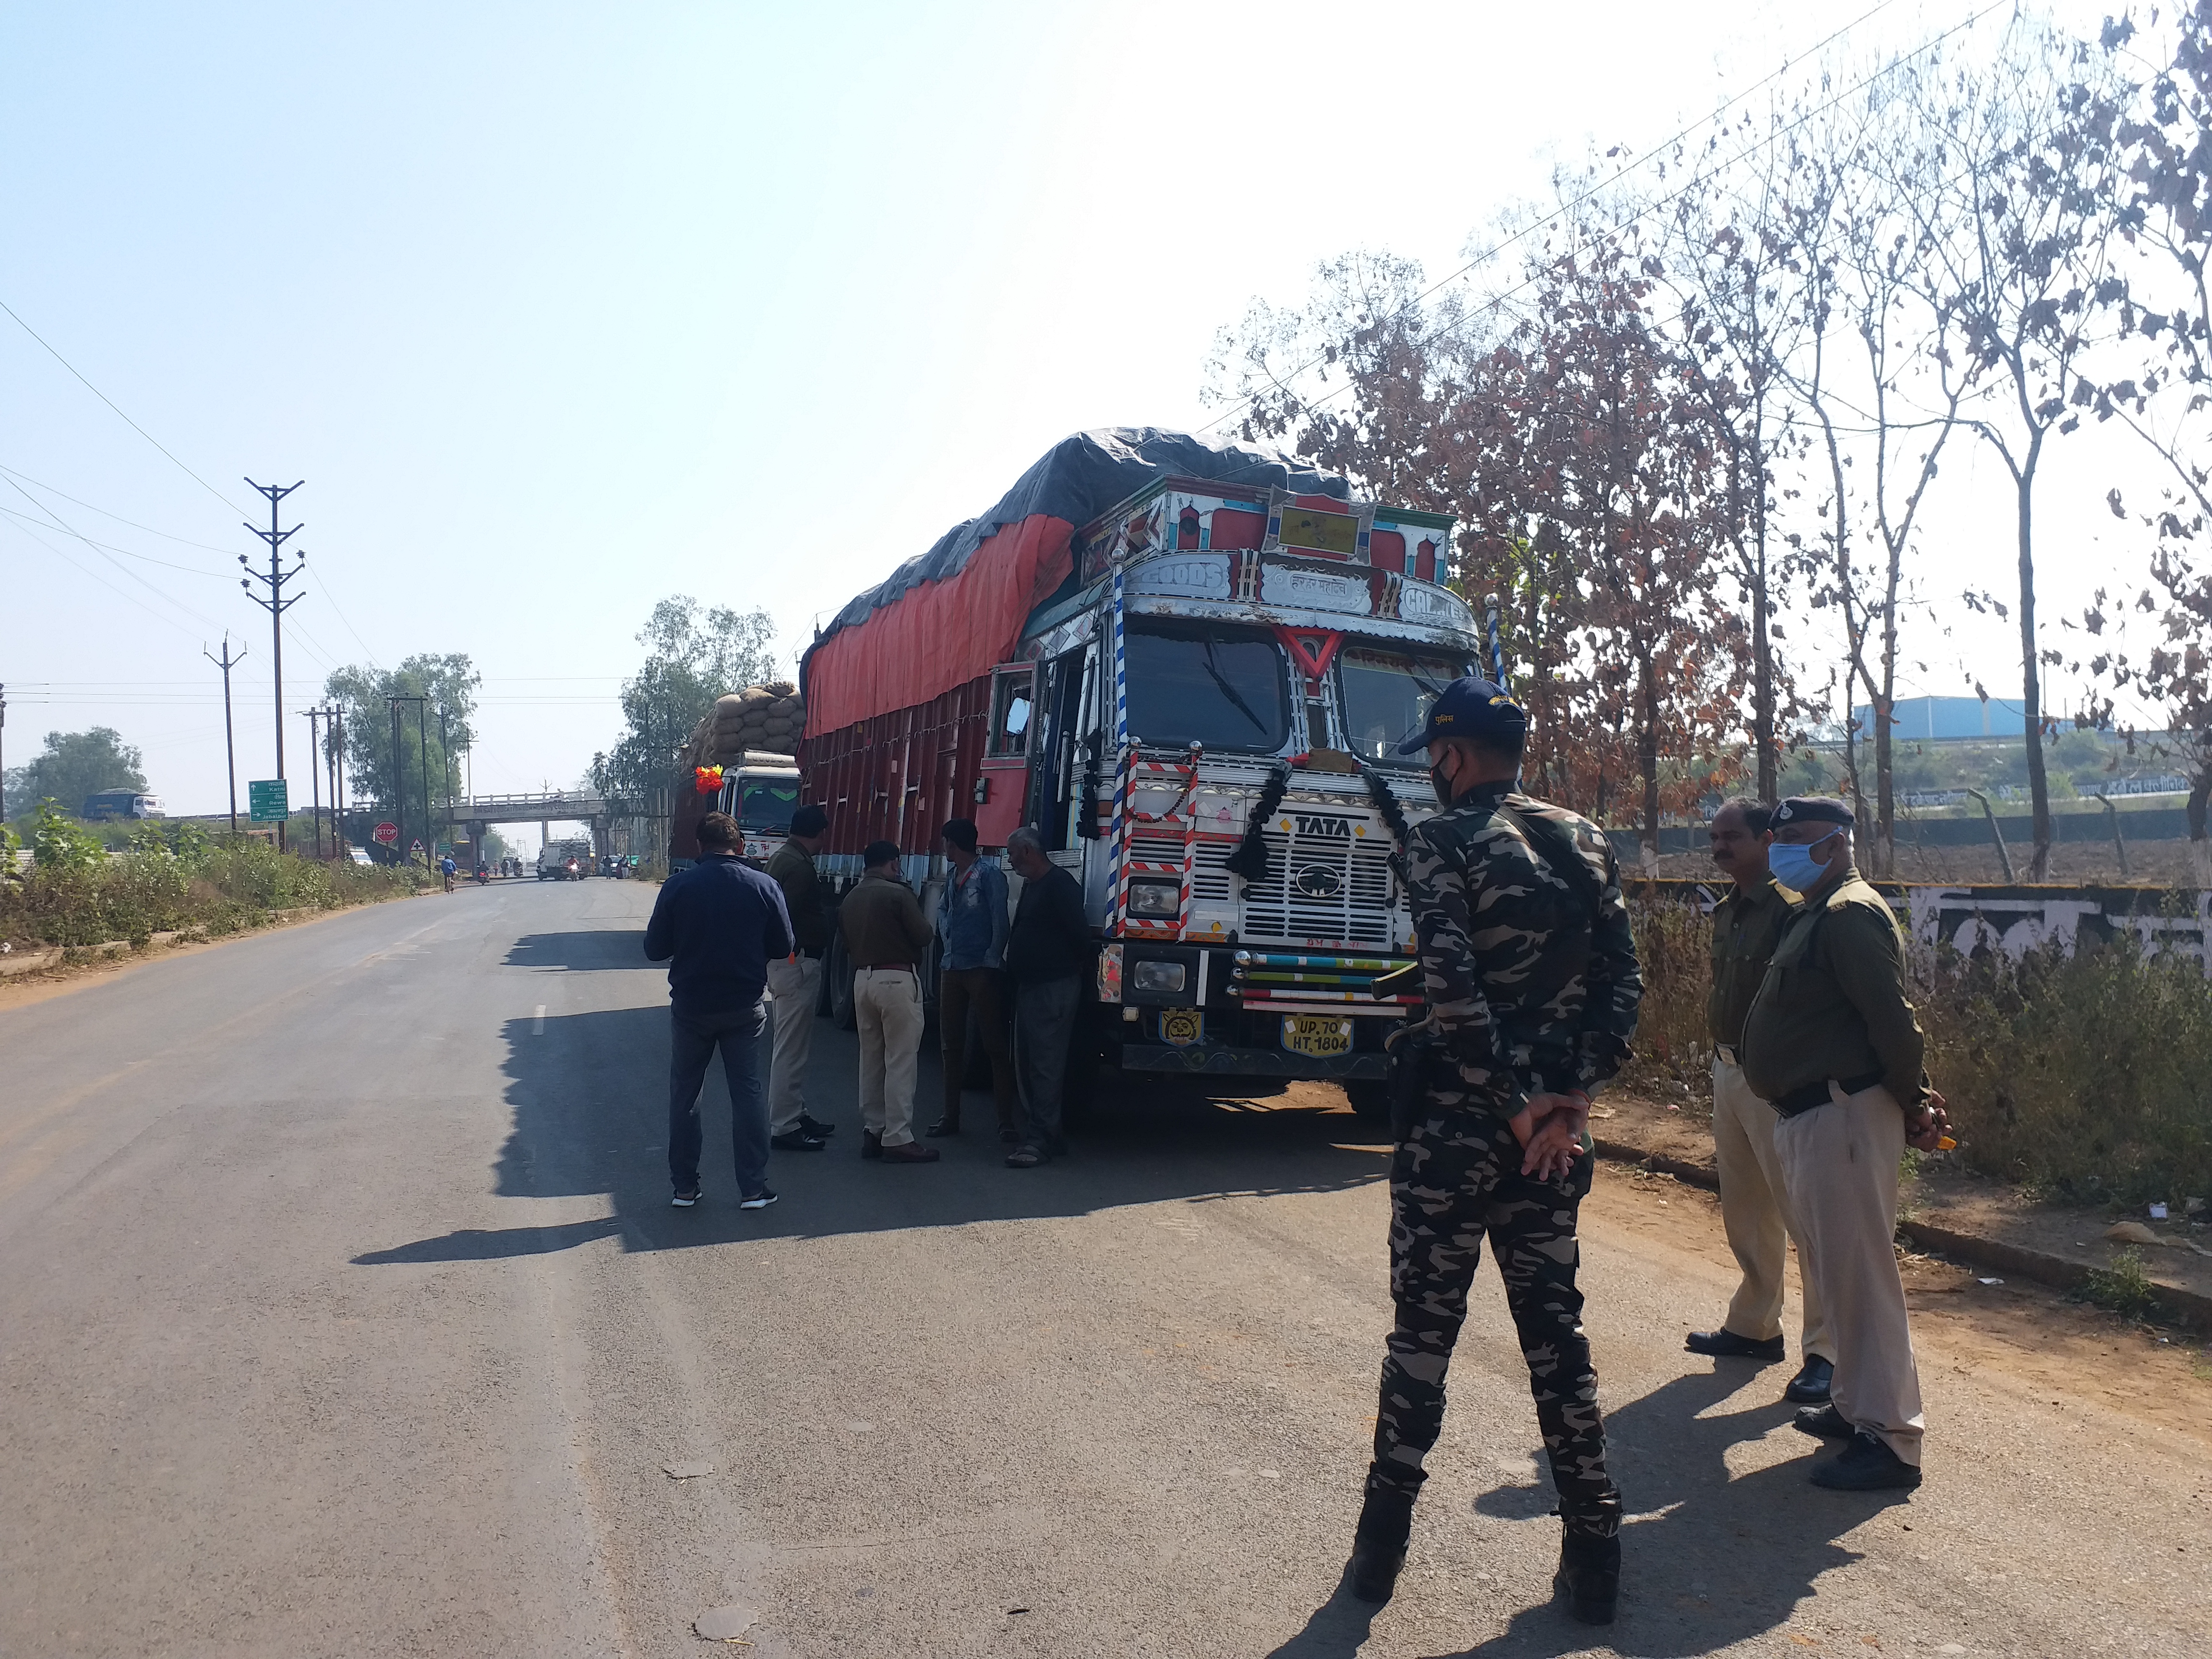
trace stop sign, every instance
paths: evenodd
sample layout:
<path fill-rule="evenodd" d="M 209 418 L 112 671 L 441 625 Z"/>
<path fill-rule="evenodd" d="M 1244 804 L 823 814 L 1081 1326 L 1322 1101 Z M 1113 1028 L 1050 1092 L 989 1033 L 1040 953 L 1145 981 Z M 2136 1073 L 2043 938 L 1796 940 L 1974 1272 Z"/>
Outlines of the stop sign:
<path fill-rule="evenodd" d="M 373 831 L 374 839 L 380 843 L 389 845 L 396 842 L 399 832 L 397 825 L 389 822 L 382 822 L 375 825 Z"/>

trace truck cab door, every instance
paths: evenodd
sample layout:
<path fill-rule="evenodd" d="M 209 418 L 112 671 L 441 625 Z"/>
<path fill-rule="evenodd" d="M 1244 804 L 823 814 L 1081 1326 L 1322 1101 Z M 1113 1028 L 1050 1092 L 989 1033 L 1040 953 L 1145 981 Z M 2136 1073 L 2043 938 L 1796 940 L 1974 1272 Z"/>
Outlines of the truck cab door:
<path fill-rule="evenodd" d="M 988 720 L 973 816 L 981 844 L 1003 848 L 1011 832 L 1026 821 L 1032 749 L 1037 727 L 1036 665 L 1027 662 L 1001 665 L 993 669 Z"/>

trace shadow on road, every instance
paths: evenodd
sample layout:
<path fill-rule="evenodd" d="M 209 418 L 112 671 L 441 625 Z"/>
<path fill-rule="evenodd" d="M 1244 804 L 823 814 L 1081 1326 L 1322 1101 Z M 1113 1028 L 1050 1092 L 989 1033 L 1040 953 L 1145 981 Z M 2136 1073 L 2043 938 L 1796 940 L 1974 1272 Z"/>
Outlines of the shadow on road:
<path fill-rule="evenodd" d="M 584 1224 L 459 1231 L 362 1254 L 357 1265 L 490 1260 L 550 1252 L 616 1234 L 634 1251 L 1085 1213 L 1125 1205 L 1235 1194 L 1335 1190 L 1384 1178 L 1387 1152 L 1367 1142 L 1371 1131 L 1339 1106 L 1276 1105 L 1200 1092 L 1190 1080 L 1131 1079 L 1107 1090 L 1075 1132 L 1075 1155 L 1032 1171 L 1006 1170 L 984 1097 L 970 1095 L 968 1133 L 940 1143 L 945 1160 L 936 1166 L 893 1167 L 860 1161 L 854 1038 L 818 1020 L 808 1092 L 809 1111 L 840 1127 L 829 1151 L 773 1156 L 769 1177 L 784 1200 L 768 1212 L 739 1212 L 732 1190 L 729 1103 L 718 1061 L 710 1071 L 704 1097 L 706 1200 L 693 1212 L 672 1212 L 665 1156 L 668 1014 L 665 1005 L 511 1020 L 504 1029 L 512 1131 L 493 1165 L 497 1195 L 536 1198 L 606 1194 L 615 1215 Z M 635 958 L 601 962 L 602 954 L 635 949 L 635 933 L 588 933 L 539 935 L 518 943 L 511 962 L 636 967 Z M 933 1051 L 924 1052 L 916 1114 L 918 1124 L 938 1116 L 939 1095 Z"/>
<path fill-rule="evenodd" d="M 641 969 L 647 965 L 642 954 L 643 928 L 629 929 L 588 929 L 531 934 L 516 939 L 501 965 L 533 969 L 576 971 Z"/>
<path fill-rule="evenodd" d="M 1609 1632 L 1581 1626 L 1548 1600 L 1516 1613 L 1499 1635 L 1448 1659 L 1541 1659 L 1590 1650 L 1617 1650 L 1656 1659 L 1692 1659 L 1785 1626 L 1820 1574 L 1862 1559 L 1837 1540 L 1903 1495 L 1833 1493 L 1812 1487 L 1806 1480 L 1816 1449 L 1808 1440 L 1802 1455 L 1732 1480 L 1724 1458 L 1730 1445 L 1759 1438 L 1788 1420 L 1790 1408 L 1778 1402 L 1721 1415 L 1711 1410 L 1741 1386 L 1741 1373 L 1721 1371 L 1681 1376 L 1607 1415 L 1610 1459 L 1633 1520 L 1623 1529 L 1623 1590 L 1620 1620 Z M 1274 1650 L 1269 1659 L 1351 1659 L 1366 1637 L 1374 1610 L 1353 1600 L 1341 1583 L 1297 1635 Z M 1541 1525 L 1554 1537 L 1549 1486 L 1504 1486 L 1478 1498 L 1475 1510 L 1491 1518 Z M 1467 1593 L 1495 1595 L 1491 1587 L 1468 1583 Z"/>

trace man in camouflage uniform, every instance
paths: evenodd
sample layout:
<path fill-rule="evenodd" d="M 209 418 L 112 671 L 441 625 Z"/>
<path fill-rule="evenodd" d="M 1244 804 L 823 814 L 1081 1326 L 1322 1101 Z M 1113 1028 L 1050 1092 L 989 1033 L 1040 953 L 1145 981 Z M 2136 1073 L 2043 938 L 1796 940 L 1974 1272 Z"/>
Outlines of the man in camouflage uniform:
<path fill-rule="evenodd" d="M 1527 717 L 1495 684 L 1469 676 L 1438 695 L 1423 732 L 1400 751 L 1427 747 L 1442 811 L 1412 831 L 1407 848 L 1409 884 L 1430 1011 L 1422 1094 L 1392 1163 L 1392 1291 L 1397 1315 L 1382 1370 L 1375 1445 L 1352 1565 L 1354 1594 L 1387 1600 L 1404 1559 L 1413 1501 L 1442 1423 L 1445 1376 L 1486 1234 L 1496 1255 L 1522 1350 L 1565 1527 L 1556 1589 L 1586 1623 L 1610 1622 L 1617 1593 L 1620 1498 L 1606 1469 L 1604 1435 L 1577 1283 L 1577 1213 L 1594 1167 L 1582 1140 L 1592 1091 L 1613 1075 L 1627 1055 L 1642 985 L 1614 859 L 1602 831 L 1575 814 L 1515 793 Z"/>

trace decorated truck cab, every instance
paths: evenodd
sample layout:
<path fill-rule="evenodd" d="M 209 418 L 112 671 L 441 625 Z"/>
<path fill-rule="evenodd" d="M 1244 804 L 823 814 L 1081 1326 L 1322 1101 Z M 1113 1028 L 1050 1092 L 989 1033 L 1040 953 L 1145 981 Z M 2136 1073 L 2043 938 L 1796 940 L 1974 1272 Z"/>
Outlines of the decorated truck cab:
<path fill-rule="evenodd" d="M 1440 687 L 1474 667 L 1479 645 L 1468 607 L 1443 584 L 1453 526 L 1448 517 L 1354 501 L 1345 481 L 1277 454 L 1145 428 L 1077 434 L 1045 457 L 992 516 L 967 525 L 848 608 L 805 658 L 808 731 L 799 751 L 802 793 L 830 811 L 830 869 L 849 879 L 866 841 L 893 839 L 927 899 L 940 875 L 934 835 L 946 817 L 972 816 L 988 848 L 1026 824 L 1080 884 L 1098 942 L 1087 1052 L 1123 1069 L 1339 1079 L 1368 1105 L 1384 1075 L 1386 1037 L 1420 1000 L 1407 978 L 1376 983 L 1408 963 L 1413 941 L 1398 860 L 1408 826 L 1434 808 L 1424 758 L 1395 754 Z M 927 696 L 880 708 L 909 655 Z M 834 677 L 868 676 L 860 696 Z"/>

